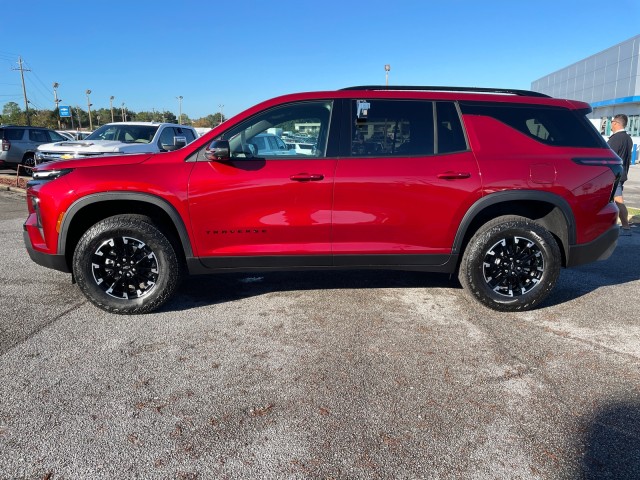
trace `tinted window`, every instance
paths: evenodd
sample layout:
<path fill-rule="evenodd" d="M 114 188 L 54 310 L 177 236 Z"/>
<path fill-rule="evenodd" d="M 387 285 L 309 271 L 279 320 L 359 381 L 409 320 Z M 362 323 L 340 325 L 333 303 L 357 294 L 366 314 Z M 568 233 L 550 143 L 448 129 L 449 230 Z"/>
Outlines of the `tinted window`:
<path fill-rule="evenodd" d="M 192 130 L 188 129 L 179 128 L 178 130 L 179 134 L 186 137 L 187 143 L 190 143 L 196 139 Z"/>
<path fill-rule="evenodd" d="M 7 140 L 11 140 L 15 141 L 18 140 L 22 140 L 24 135 L 24 129 L 15 129 L 9 128 L 4 130 L 4 134 L 3 138 Z"/>
<path fill-rule="evenodd" d="M 42 143 L 48 143 L 50 140 L 50 138 L 45 130 L 29 130 L 29 136 L 30 140 L 35 142 Z"/>
<path fill-rule="evenodd" d="M 162 131 L 159 141 L 161 149 L 171 148 L 174 144 L 174 138 L 176 134 L 173 127 L 165 127 Z"/>
<path fill-rule="evenodd" d="M 377 156 L 428 155 L 434 154 L 434 137 L 433 106 L 432 102 L 424 101 L 394 100 L 352 100 L 351 115 L 351 155 L 356 156 Z"/>
<path fill-rule="evenodd" d="M 597 148 L 608 148 L 601 136 L 584 116 L 578 112 L 562 108 L 526 105 L 513 105 L 481 103 L 482 104 L 460 103 L 461 109 L 464 114 L 489 116 L 504 123 L 526 135 L 544 144 L 558 146 Z"/>
<path fill-rule="evenodd" d="M 467 145 L 459 114 L 455 104 L 452 102 L 436 102 L 437 133 L 437 154 L 458 152 L 467 150 Z"/>

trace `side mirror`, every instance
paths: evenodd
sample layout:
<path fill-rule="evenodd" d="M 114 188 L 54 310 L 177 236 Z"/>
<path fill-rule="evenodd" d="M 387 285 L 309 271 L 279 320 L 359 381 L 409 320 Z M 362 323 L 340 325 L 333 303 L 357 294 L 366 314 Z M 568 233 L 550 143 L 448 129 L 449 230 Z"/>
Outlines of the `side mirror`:
<path fill-rule="evenodd" d="M 174 151 L 179 149 L 182 148 L 187 145 L 186 137 L 180 136 L 175 136 L 174 138 L 174 142 L 171 146 L 171 144 L 164 144 L 164 142 L 161 146 L 164 151 Z"/>
<path fill-rule="evenodd" d="M 176 149 L 179 149 L 184 147 L 187 145 L 187 141 L 186 137 L 182 136 L 175 136 L 174 139 L 174 145 Z"/>
<path fill-rule="evenodd" d="M 230 158 L 230 146 L 228 141 L 224 140 L 215 140 L 209 145 L 205 151 L 205 156 L 208 161 L 228 161 Z"/>

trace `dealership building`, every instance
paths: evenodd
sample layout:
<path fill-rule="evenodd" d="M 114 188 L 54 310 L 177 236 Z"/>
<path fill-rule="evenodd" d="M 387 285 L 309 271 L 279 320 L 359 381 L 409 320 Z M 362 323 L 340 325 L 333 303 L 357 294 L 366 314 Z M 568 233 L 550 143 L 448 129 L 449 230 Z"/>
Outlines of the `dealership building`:
<path fill-rule="evenodd" d="M 554 97 L 584 101 L 592 106 L 593 112 L 588 116 L 599 131 L 607 137 L 611 134 L 611 121 L 614 115 L 625 114 L 630 118 L 626 130 L 632 135 L 635 145 L 640 144 L 640 35 L 638 35 L 532 82 L 531 89 Z"/>

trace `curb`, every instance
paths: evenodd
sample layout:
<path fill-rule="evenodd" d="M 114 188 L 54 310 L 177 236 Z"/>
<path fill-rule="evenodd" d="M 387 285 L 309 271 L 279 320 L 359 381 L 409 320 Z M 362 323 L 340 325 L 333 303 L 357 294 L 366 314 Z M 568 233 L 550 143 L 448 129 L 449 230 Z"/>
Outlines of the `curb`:
<path fill-rule="evenodd" d="M 25 195 L 26 195 L 26 190 L 21 188 L 10 186 L 5 185 L 1 185 L 0 190 L 5 191 L 9 191 L 19 193 Z"/>
<path fill-rule="evenodd" d="M 25 177 L 13 175 L 4 174 L 0 174 L 0 190 L 5 191 L 11 191 L 23 194 L 26 194 L 26 189 L 19 186 L 17 186 L 21 183 L 26 183 L 31 177 Z"/>

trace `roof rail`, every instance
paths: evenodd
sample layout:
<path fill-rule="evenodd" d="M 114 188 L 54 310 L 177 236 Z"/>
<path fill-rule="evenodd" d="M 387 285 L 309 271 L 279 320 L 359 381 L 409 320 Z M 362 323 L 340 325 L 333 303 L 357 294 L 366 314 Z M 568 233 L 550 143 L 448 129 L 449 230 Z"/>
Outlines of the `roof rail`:
<path fill-rule="evenodd" d="M 521 96 L 540 97 L 550 98 L 548 95 L 533 91 L 514 89 L 475 87 L 438 86 L 385 86 L 368 85 L 364 86 L 357 86 L 344 88 L 340 90 L 373 90 L 414 91 L 440 91 L 483 93 L 509 94 Z"/>

